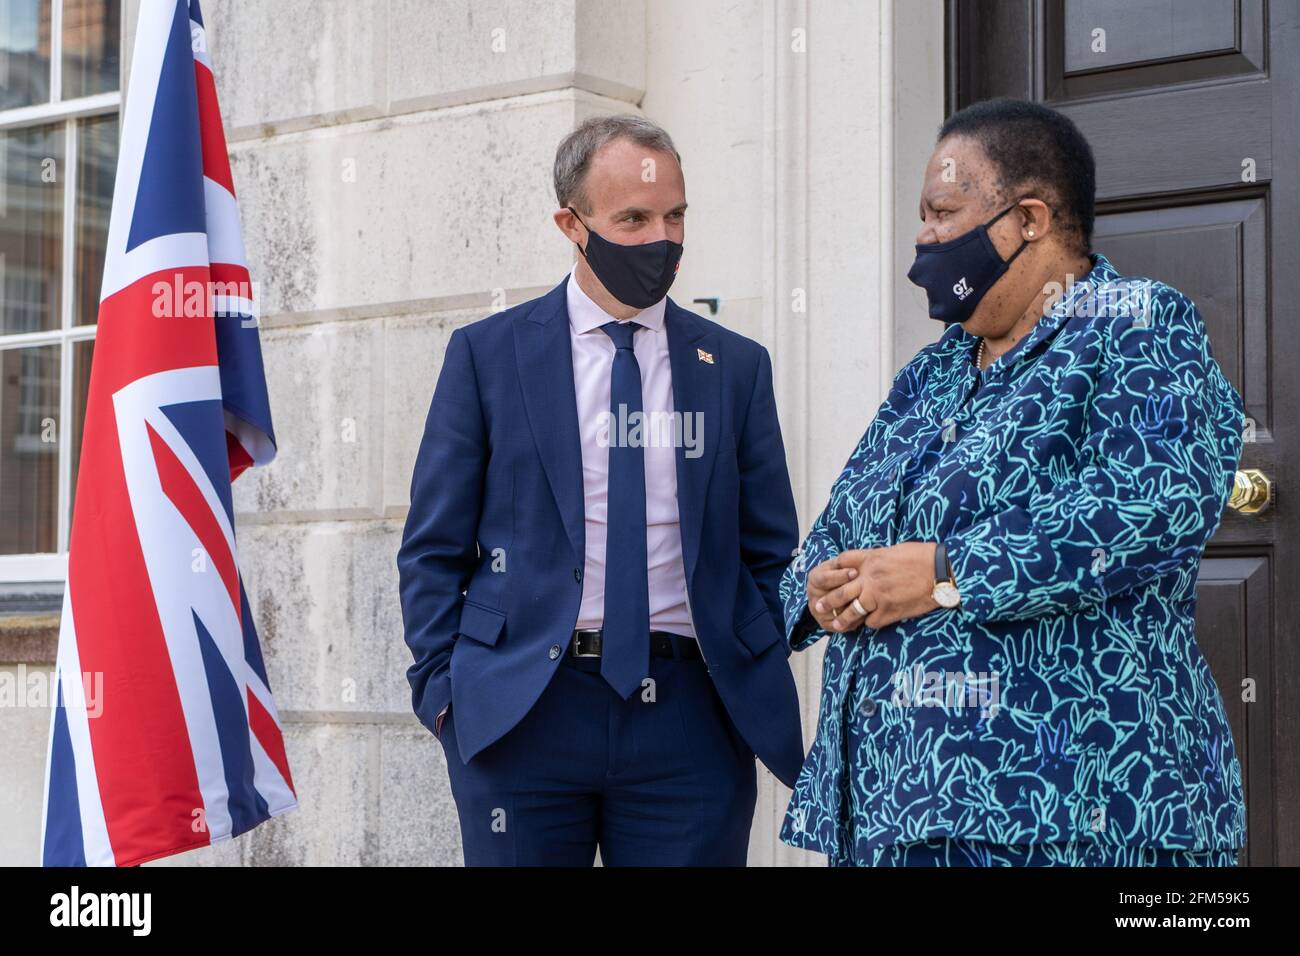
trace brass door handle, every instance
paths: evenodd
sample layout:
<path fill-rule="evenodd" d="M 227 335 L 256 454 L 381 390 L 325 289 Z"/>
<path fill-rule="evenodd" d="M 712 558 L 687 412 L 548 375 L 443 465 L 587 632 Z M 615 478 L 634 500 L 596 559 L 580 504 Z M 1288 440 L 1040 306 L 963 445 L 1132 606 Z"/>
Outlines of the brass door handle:
<path fill-rule="evenodd" d="M 1274 483 L 1260 470 L 1252 469 L 1239 470 L 1235 473 L 1233 486 L 1227 506 L 1245 515 L 1255 515 L 1267 510 L 1274 500 Z"/>

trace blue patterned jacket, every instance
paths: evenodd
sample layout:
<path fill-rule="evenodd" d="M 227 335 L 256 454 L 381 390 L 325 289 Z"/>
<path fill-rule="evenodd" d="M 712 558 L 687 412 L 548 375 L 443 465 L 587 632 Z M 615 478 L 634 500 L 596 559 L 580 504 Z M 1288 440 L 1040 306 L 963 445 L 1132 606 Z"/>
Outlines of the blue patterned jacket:
<path fill-rule="evenodd" d="M 1200 314 L 1187 296 L 1156 280 L 1121 277 L 1105 256 L 1093 254 L 1090 274 L 1070 287 L 1027 336 L 980 374 L 971 361 L 976 338 L 955 324 L 905 366 L 831 491 L 830 500 L 781 582 L 788 638 L 797 651 L 828 635 L 817 733 L 790 801 L 780 837 L 786 842 L 843 860 L 870 862 L 888 844 L 948 836 L 1006 844 L 1085 840 L 1170 848 L 1240 848 L 1246 836 L 1241 772 L 1222 699 L 1195 639 L 1193 619 L 1198 562 L 1228 498 L 1243 439 L 1243 403 L 1214 360 Z M 880 547 L 908 540 L 945 541 L 963 603 L 881 629 L 839 634 L 801 628 L 809 569 L 844 549 Z"/>

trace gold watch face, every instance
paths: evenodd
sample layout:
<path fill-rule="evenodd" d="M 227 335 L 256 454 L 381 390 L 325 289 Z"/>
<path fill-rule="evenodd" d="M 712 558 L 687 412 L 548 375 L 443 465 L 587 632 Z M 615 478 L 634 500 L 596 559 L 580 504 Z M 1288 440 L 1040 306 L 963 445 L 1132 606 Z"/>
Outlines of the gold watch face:
<path fill-rule="evenodd" d="M 941 607 L 948 608 L 956 607 L 960 602 L 960 594 L 954 584 L 948 581 L 943 581 L 935 584 L 932 594 L 933 598 Z"/>

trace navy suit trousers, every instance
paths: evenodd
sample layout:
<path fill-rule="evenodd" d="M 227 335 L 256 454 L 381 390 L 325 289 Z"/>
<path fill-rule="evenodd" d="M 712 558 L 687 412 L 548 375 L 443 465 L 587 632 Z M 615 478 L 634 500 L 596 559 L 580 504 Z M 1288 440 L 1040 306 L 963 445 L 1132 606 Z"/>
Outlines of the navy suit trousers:
<path fill-rule="evenodd" d="M 745 865 L 756 796 L 756 756 L 732 722 L 703 662 L 653 657 L 650 662 L 653 685 L 621 701 L 599 673 L 600 658 L 566 657 L 534 706 L 514 728 L 465 763 L 457 750 L 453 705 L 439 732 L 462 830 L 465 863 L 469 866 L 592 866 L 597 849 L 605 866 Z"/>

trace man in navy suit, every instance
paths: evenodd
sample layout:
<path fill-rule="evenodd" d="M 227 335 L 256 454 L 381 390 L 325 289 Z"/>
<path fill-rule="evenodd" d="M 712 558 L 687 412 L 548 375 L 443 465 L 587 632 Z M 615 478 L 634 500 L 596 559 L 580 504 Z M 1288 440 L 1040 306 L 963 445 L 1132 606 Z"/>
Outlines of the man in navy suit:
<path fill-rule="evenodd" d="M 409 514 L 397 560 L 414 711 L 444 747 L 468 865 L 591 865 L 598 847 L 605 865 L 744 865 L 756 796 L 755 755 L 787 786 L 793 785 L 803 762 L 801 727 L 777 585 L 798 544 L 798 528 L 774 399 L 770 358 L 762 346 L 679 307 L 667 297 L 682 251 L 686 203 L 680 158 L 666 131 L 638 116 L 587 120 L 561 143 L 555 161 L 556 224 L 581 253 L 572 272 L 548 294 L 452 332 L 414 470 Z"/>

